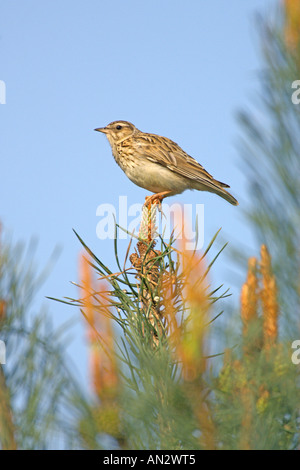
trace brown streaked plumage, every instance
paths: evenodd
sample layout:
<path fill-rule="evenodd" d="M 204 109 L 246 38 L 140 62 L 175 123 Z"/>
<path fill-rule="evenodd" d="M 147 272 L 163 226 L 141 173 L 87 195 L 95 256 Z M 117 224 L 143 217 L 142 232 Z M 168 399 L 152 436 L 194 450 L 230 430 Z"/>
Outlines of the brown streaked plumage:
<path fill-rule="evenodd" d="M 165 197 L 181 193 L 187 189 L 193 189 L 212 192 L 220 196 L 233 205 L 238 205 L 238 201 L 226 190 L 230 186 L 213 178 L 200 163 L 183 151 L 180 146 L 168 138 L 153 134 L 141 132 L 132 123 L 125 121 L 115 121 L 102 128 L 96 128 L 95 130 L 105 133 L 111 146 L 113 155 L 116 161 L 131 181 L 143 188 L 155 194 L 148 199 L 147 203 L 156 199 L 160 201 Z"/>

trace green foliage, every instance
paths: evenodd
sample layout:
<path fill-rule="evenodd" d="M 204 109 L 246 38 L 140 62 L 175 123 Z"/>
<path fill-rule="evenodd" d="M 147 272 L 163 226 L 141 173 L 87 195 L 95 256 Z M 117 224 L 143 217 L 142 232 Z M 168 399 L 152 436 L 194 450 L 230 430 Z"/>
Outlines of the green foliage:
<path fill-rule="evenodd" d="M 0 298 L 4 304 L 3 315 L 0 322 L 0 337 L 6 346 L 6 364 L 2 365 L 2 385 L 8 392 L 3 403 L 1 399 L 0 414 L 6 409 L 5 427 L 0 428 L 0 447 L 9 448 L 16 445 L 18 449 L 44 449 L 56 447 L 73 447 L 76 442 L 76 433 L 74 433 L 74 421 L 76 413 L 72 403 L 74 396 L 79 394 L 79 388 L 70 369 L 66 364 L 64 332 L 68 331 L 69 327 L 65 324 L 59 329 L 54 328 L 49 317 L 45 312 L 41 311 L 34 315 L 30 315 L 31 305 L 35 292 L 44 278 L 44 274 L 36 276 L 33 258 L 33 246 L 29 247 L 27 254 L 21 245 L 12 247 L 7 244 L 1 246 L 0 261 Z M 10 427 L 11 432 L 9 441 L 6 434 Z"/>
<path fill-rule="evenodd" d="M 183 280 L 182 267 L 179 262 L 177 252 L 173 249 L 174 239 L 167 244 L 161 239 L 160 251 L 155 248 L 155 254 L 151 260 L 144 258 L 141 269 L 145 276 L 140 277 L 137 272 L 120 261 L 118 253 L 117 240 L 115 244 L 115 256 L 120 272 L 114 273 L 97 258 L 80 237 L 76 234 L 90 257 L 89 264 L 100 279 L 105 279 L 109 284 L 109 301 L 111 317 L 116 326 L 116 354 L 118 361 L 120 375 L 122 379 L 118 395 L 114 403 L 102 396 L 100 400 L 99 410 L 83 420 L 85 440 L 96 445 L 101 441 L 101 434 L 109 434 L 117 440 L 121 448 L 142 449 L 184 449 L 201 448 L 199 441 L 199 424 L 195 412 L 195 401 L 202 403 L 202 388 L 189 383 L 184 385 L 181 375 L 181 366 L 169 342 L 166 310 L 160 289 L 165 275 L 176 278 L 177 293 L 174 297 L 177 317 L 184 329 L 189 317 L 189 308 L 184 298 L 179 295 Z M 103 426 L 103 422 L 108 413 L 112 411 L 112 407 L 119 410 L 121 434 L 111 431 L 111 425 Z M 227 291 L 220 293 L 221 286 L 208 292 L 211 305 L 229 295 Z M 154 266 L 158 267 L 159 276 L 156 287 L 151 286 L 149 280 L 150 273 Z M 85 303 L 80 299 L 66 298 L 63 302 L 80 307 L 85 316 Z M 163 314 L 153 322 L 151 318 L 151 309 L 157 307 L 158 303 L 157 297 L 160 297 L 160 310 Z M 204 280 L 221 251 L 209 262 L 205 263 L 208 267 L 203 274 Z M 146 305 L 141 300 L 145 295 L 145 289 L 151 293 L 150 301 Z M 94 310 L 101 306 L 102 299 L 94 295 Z M 217 233 L 203 255 L 205 259 L 215 240 Z M 146 256 L 154 247 L 153 240 L 145 251 Z M 211 314 L 211 322 L 222 313 Z M 207 330 L 210 322 L 206 323 Z M 127 252 L 128 257 L 131 244 Z"/>
<path fill-rule="evenodd" d="M 215 381 L 215 412 L 216 426 L 219 436 L 220 448 L 225 449 L 258 449 L 256 450 L 297 449 L 299 439 L 299 405 L 298 372 L 295 366 L 291 361 L 290 344 L 278 344 L 267 351 L 262 350 L 248 356 L 227 351 L 223 368 Z"/>
<path fill-rule="evenodd" d="M 261 91 L 255 108 L 240 113 L 239 117 L 243 132 L 240 148 L 249 185 L 250 203 L 245 214 L 260 244 L 266 244 L 272 256 L 274 269 L 280 289 L 280 301 L 284 314 L 282 318 L 283 330 L 290 335 L 298 326 L 298 315 L 300 304 L 299 288 L 300 270 L 300 253 L 299 249 L 300 229 L 300 187 L 299 183 L 300 167 L 299 151 L 300 147 L 300 105 L 292 103 L 292 83 L 300 77 L 300 64 L 285 44 L 283 9 L 282 8 L 276 23 L 270 26 L 266 21 L 260 20 L 261 41 L 263 54 L 263 70 L 260 75 Z"/>

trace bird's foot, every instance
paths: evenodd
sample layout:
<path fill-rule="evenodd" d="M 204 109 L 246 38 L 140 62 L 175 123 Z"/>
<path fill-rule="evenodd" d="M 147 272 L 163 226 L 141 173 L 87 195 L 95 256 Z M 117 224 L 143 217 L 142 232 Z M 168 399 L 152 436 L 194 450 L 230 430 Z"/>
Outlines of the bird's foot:
<path fill-rule="evenodd" d="M 161 213 L 161 203 L 163 199 L 172 193 L 171 191 L 163 191 L 165 192 L 157 193 L 154 194 L 150 196 L 146 196 L 144 206 L 149 208 L 150 210 L 151 205 L 158 205 L 158 208 Z"/>

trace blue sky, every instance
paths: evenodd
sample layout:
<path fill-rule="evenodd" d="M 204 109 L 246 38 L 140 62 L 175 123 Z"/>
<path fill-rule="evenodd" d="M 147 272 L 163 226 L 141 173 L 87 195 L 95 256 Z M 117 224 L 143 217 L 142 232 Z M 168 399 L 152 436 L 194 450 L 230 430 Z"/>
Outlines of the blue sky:
<path fill-rule="evenodd" d="M 274 0 L 231 1 L 217 0 L 156 0 L 74 1 L 2 0 L 0 10 L 0 48 L 1 58 L 0 79 L 6 83 L 6 104 L 0 105 L 1 143 L 0 219 L 13 240 L 28 242 L 33 236 L 38 239 L 36 262 L 39 268 L 45 266 L 55 246 L 63 248 L 47 280 L 37 294 L 37 305 L 46 305 L 56 325 L 72 317 L 76 326 L 70 352 L 84 377 L 86 368 L 85 333 L 78 311 L 46 300 L 44 296 L 77 296 L 77 291 L 68 281 L 77 281 L 77 269 L 80 246 L 72 231 L 74 229 L 106 264 L 113 265 L 113 241 L 99 240 L 96 235 L 97 207 L 104 202 L 118 207 L 119 196 L 128 195 L 128 204 L 143 203 L 146 191 L 133 185 L 116 165 L 105 137 L 92 129 L 122 118 L 131 121 L 141 130 L 167 136 L 178 143 L 218 179 L 230 184 L 233 193 L 241 203 L 235 208 L 213 194 L 188 191 L 169 202 L 205 205 L 205 245 L 209 242 L 218 228 L 223 227 L 223 238 L 233 243 L 237 240 L 254 247 L 252 236 L 241 215 L 250 198 L 247 182 L 236 147 L 241 131 L 236 119 L 236 112 L 248 106 L 259 87 L 257 74 L 260 66 L 259 45 L 255 17 L 256 12 L 268 13 L 269 7 L 278 3 Z M 230 286 L 230 267 L 224 257 L 213 276 Z M 122 242 L 120 247 L 125 250 L 128 242 Z"/>

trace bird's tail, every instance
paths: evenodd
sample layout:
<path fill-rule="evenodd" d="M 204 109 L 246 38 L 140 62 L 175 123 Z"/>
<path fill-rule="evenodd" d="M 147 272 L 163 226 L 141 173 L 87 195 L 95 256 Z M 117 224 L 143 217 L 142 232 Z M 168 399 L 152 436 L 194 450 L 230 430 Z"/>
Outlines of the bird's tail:
<path fill-rule="evenodd" d="M 239 205 L 238 201 L 226 190 L 221 187 L 217 187 L 219 188 L 214 188 L 214 192 L 221 197 L 233 205 Z M 231 187 L 227 185 L 225 187 Z"/>
<path fill-rule="evenodd" d="M 233 205 L 237 205 L 239 204 L 237 200 L 225 189 L 223 188 L 230 188 L 230 186 L 226 184 L 214 179 L 212 177 L 210 178 L 202 178 L 202 180 L 197 182 L 193 184 L 193 188 L 202 191 L 208 191 L 216 194 L 224 199 Z"/>

